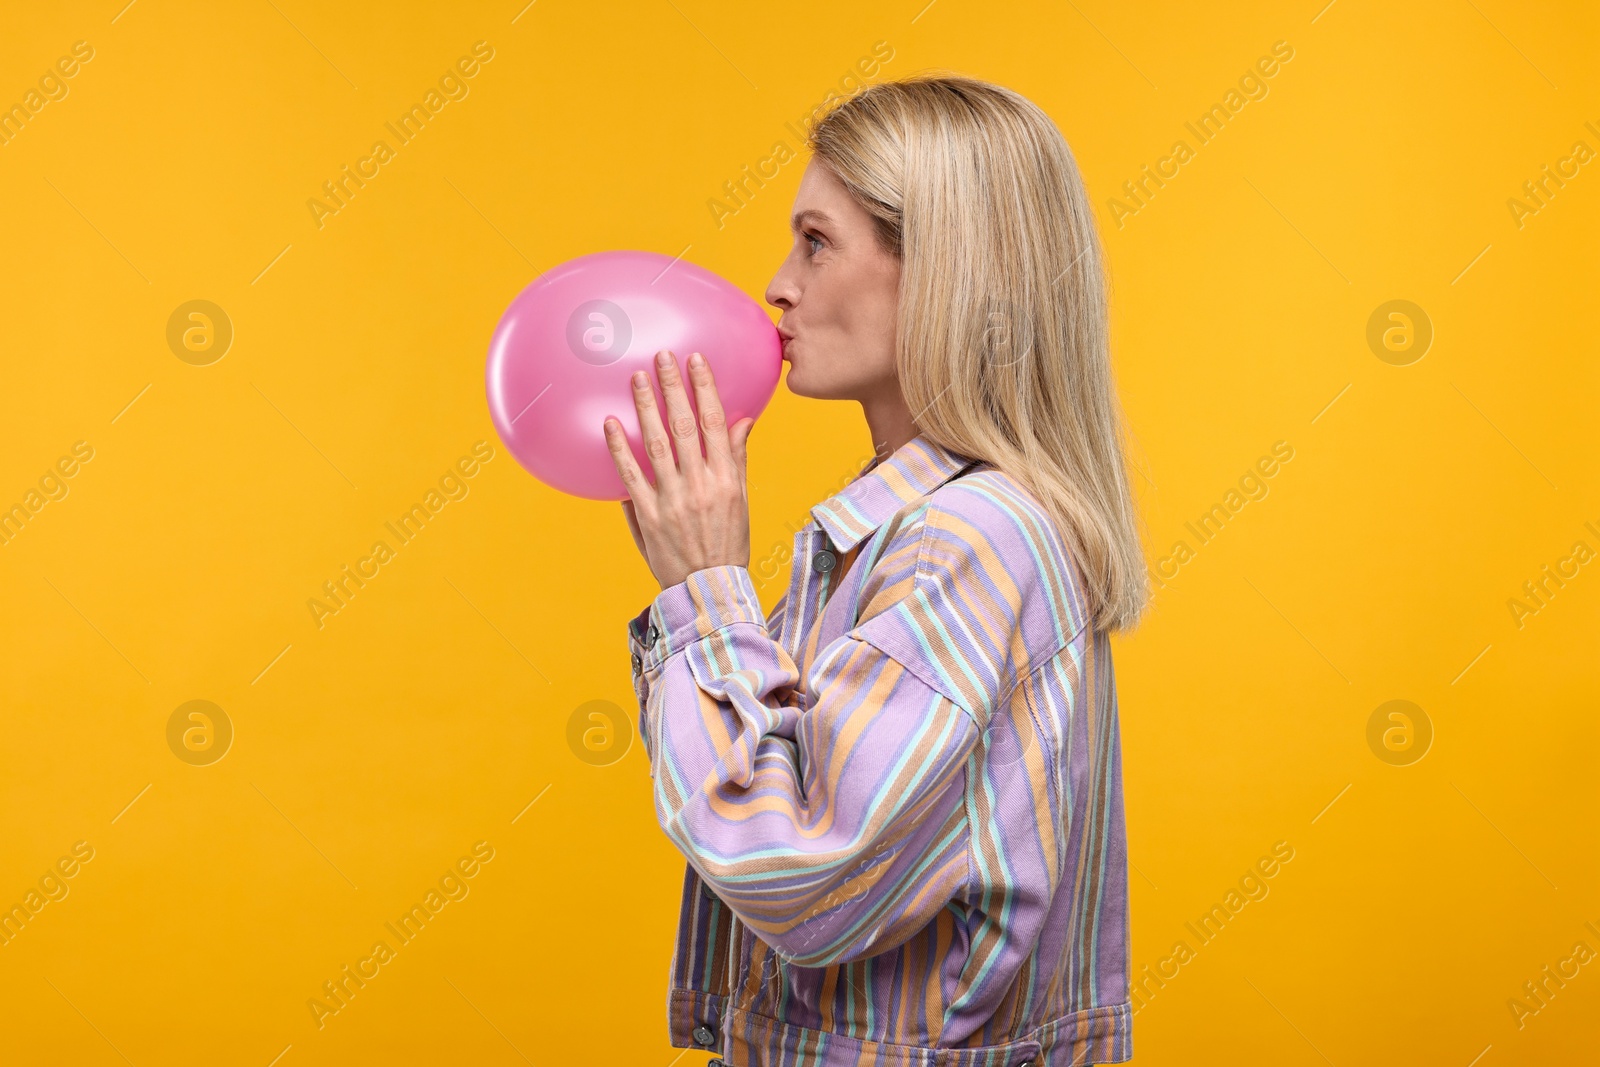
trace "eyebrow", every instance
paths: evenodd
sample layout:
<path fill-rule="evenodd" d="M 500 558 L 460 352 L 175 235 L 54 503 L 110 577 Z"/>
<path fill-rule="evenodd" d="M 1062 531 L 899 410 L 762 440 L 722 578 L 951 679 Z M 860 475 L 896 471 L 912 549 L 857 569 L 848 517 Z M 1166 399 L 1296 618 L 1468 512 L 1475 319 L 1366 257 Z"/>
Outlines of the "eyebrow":
<path fill-rule="evenodd" d="M 826 214 L 820 211 L 812 209 L 808 209 L 794 214 L 791 220 L 791 227 L 792 231 L 798 231 L 808 219 L 823 224 L 831 224 L 835 221 Z"/>

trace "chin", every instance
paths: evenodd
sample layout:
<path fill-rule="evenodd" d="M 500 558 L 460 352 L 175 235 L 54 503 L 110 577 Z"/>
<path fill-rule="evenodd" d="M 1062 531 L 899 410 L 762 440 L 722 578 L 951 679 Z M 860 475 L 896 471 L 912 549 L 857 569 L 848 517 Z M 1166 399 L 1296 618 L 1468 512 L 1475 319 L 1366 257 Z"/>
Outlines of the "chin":
<path fill-rule="evenodd" d="M 809 397 L 813 395 L 806 389 L 804 381 L 804 374 L 797 374 L 794 362 L 788 362 L 787 371 L 784 378 L 784 383 L 789 392 L 796 395 Z"/>
<path fill-rule="evenodd" d="M 832 354 L 810 350 L 798 362 L 792 354 L 787 361 L 788 368 L 784 380 L 787 388 L 792 394 L 818 400 L 854 400 L 860 395 L 862 383 L 846 372 L 841 374 L 838 362 L 829 358 Z"/>

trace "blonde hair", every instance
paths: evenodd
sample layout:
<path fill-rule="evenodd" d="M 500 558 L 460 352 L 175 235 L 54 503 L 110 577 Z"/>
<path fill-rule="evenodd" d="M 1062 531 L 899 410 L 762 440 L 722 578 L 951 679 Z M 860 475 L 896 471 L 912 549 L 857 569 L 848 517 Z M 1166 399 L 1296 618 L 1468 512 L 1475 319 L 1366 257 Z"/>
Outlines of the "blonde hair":
<path fill-rule="evenodd" d="M 879 242 L 902 261 L 895 360 L 902 390 L 920 432 L 951 451 L 988 462 L 1026 486 L 1050 514 L 1084 578 L 1093 628 L 1117 631 L 1135 626 L 1148 600 L 1147 576 L 1122 443 L 1124 427 L 1110 368 L 1105 278 L 1092 208 L 1068 144 L 1042 109 L 1011 90 L 966 77 L 924 74 L 871 86 L 829 110 L 809 134 L 808 146 L 874 218 Z"/>

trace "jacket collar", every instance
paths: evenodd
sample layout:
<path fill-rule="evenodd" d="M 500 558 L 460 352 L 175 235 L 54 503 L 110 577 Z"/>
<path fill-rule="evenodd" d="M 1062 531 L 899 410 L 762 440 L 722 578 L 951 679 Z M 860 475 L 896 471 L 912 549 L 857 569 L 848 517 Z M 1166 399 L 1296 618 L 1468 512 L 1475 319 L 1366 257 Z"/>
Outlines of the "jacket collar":
<path fill-rule="evenodd" d="M 979 461 L 958 455 L 919 434 L 886 457 L 878 456 L 845 488 L 812 508 L 810 512 L 840 552 L 849 552 L 903 507 L 925 496 Z"/>

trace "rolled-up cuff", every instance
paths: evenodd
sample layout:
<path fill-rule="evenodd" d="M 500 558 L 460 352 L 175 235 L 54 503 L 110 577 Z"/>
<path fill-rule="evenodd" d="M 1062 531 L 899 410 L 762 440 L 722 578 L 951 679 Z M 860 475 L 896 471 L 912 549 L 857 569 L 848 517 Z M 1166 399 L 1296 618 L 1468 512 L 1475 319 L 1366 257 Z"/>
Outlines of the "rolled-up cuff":
<path fill-rule="evenodd" d="M 753 623 L 764 626 L 766 619 L 748 570 L 743 565 L 720 565 L 692 572 L 684 581 L 661 591 L 650 607 L 642 635 L 647 649 L 642 669 L 647 674 L 682 648 L 728 626 L 740 623 Z"/>

